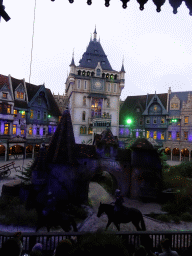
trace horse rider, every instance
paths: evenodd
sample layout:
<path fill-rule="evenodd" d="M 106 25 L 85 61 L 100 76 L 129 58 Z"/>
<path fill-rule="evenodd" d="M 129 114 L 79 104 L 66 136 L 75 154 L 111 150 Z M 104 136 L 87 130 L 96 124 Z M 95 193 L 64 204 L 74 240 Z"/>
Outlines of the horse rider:
<path fill-rule="evenodd" d="M 51 191 L 49 192 L 48 192 L 47 196 L 46 205 L 44 209 L 43 210 L 43 215 L 46 216 L 51 212 L 54 212 L 56 209 L 56 204 L 55 197 L 53 195 Z"/>
<path fill-rule="evenodd" d="M 114 209 L 115 214 L 119 213 L 122 209 L 122 205 L 124 201 L 122 194 L 121 196 L 121 191 L 118 189 L 116 189 L 115 193 L 116 199 Z"/>

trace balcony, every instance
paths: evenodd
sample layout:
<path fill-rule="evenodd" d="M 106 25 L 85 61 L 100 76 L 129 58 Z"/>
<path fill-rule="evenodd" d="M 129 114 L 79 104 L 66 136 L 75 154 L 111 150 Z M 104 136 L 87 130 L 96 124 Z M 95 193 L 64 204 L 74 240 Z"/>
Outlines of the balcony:
<path fill-rule="evenodd" d="M 95 127 L 109 127 L 111 126 L 111 122 L 112 116 L 108 114 L 109 115 L 104 114 L 106 115 L 96 115 L 90 118 L 88 118 L 89 125 L 90 124 L 94 125 L 92 126 Z"/>

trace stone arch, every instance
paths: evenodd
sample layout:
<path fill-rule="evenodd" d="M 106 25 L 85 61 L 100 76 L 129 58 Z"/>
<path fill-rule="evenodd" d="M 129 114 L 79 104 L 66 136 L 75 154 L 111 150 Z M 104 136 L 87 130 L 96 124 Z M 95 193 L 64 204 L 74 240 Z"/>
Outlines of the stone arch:
<path fill-rule="evenodd" d="M 11 147 L 9 147 L 9 155 L 15 158 L 15 159 L 22 158 L 25 151 L 25 150 L 24 146 L 16 144 L 17 145 L 11 145 Z"/>
<path fill-rule="evenodd" d="M 180 159 L 180 152 L 179 148 L 173 148 L 172 153 L 172 160 L 175 161 L 179 161 Z"/>
<path fill-rule="evenodd" d="M 164 149 L 164 153 L 166 154 L 167 158 L 167 160 L 171 160 L 171 148 L 167 147 Z"/>
<path fill-rule="evenodd" d="M 0 159 L 5 160 L 5 155 L 6 149 L 5 145 L 0 144 Z"/>
<path fill-rule="evenodd" d="M 189 149 L 188 148 L 185 148 L 181 149 L 181 161 L 189 161 Z"/>
<path fill-rule="evenodd" d="M 33 145 L 27 145 L 26 150 L 26 158 L 32 158 L 33 151 L 34 147 Z"/>

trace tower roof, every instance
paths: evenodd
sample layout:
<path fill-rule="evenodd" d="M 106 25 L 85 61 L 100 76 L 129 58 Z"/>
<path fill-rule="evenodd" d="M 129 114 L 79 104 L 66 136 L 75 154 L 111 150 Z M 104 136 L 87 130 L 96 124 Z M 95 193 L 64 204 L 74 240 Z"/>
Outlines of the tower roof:
<path fill-rule="evenodd" d="M 102 68 L 102 69 L 107 70 L 114 71 L 111 66 L 108 60 L 107 56 L 104 51 L 99 41 L 98 42 L 96 36 L 97 32 L 95 27 L 94 38 L 93 40 L 91 39 L 88 46 L 81 59 L 79 62 L 79 67 L 90 68 L 95 69 L 99 61 Z"/>

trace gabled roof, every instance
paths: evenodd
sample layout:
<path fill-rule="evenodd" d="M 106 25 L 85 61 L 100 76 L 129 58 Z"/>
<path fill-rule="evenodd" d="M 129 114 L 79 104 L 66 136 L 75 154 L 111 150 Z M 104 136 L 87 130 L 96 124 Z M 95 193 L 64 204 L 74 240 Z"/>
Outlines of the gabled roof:
<path fill-rule="evenodd" d="M 24 80 L 21 80 L 11 77 L 12 87 L 13 91 L 13 95 L 15 91 L 19 84 L 22 84 L 24 87 Z"/>
<path fill-rule="evenodd" d="M 9 80 L 8 76 L 5 76 L 0 74 L 0 90 L 4 85 L 8 85 L 7 86 L 10 90 Z"/>
<path fill-rule="evenodd" d="M 145 95 L 129 96 L 128 96 L 120 109 L 120 113 L 119 118 L 120 116 L 119 123 L 121 125 L 125 125 L 125 120 L 129 117 L 141 116 L 141 115 L 145 110 L 154 96 L 154 94 L 149 94 Z M 167 103 L 167 93 L 163 93 L 165 94 L 156 94 L 160 100 L 164 108 L 166 109 Z M 141 110 L 141 112 L 136 112 L 136 108 L 139 107 Z"/>
<path fill-rule="evenodd" d="M 54 116 L 61 116 L 62 114 L 57 104 L 53 95 L 52 94 L 50 89 L 45 88 L 49 103 L 51 107 L 50 112 L 51 115 Z"/>
<path fill-rule="evenodd" d="M 43 85 L 35 85 L 28 83 L 26 83 L 27 92 L 28 96 L 28 101 L 30 102 L 37 92 L 41 87 Z"/>
<path fill-rule="evenodd" d="M 98 42 L 96 38 L 92 39 L 94 40 L 90 40 L 89 44 L 86 50 L 83 55 L 81 60 L 78 62 L 80 63 L 79 67 L 81 67 L 95 69 L 99 61 L 103 70 L 105 70 L 114 71 L 111 66 L 108 60 L 107 56 L 104 51 L 99 41 Z"/>
<path fill-rule="evenodd" d="M 144 112 L 143 111 L 143 115 L 147 115 L 149 114 L 148 111 L 150 107 L 153 103 L 158 103 L 161 107 L 162 109 L 162 113 L 160 114 L 164 115 L 168 115 L 168 113 L 166 109 L 166 106 L 163 105 L 158 95 L 156 94 L 155 94 L 150 101 L 147 106 Z"/>

